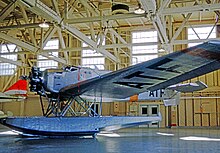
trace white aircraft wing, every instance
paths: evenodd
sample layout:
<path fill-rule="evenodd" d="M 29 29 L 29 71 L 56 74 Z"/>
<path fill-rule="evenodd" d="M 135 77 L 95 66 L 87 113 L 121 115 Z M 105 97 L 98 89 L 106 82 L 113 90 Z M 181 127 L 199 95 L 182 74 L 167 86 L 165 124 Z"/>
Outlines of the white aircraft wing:
<path fill-rule="evenodd" d="M 10 102 L 21 101 L 25 99 L 27 97 L 21 96 L 11 96 L 4 93 L 0 93 L 0 103 L 5 102 Z"/>
<path fill-rule="evenodd" d="M 220 68 L 220 41 L 210 41 L 205 43 L 173 53 L 148 61 L 135 65 L 116 71 L 91 79 L 80 82 L 76 84 L 72 84 L 64 87 L 60 89 L 59 94 L 62 97 L 67 97 L 84 94 L 85 95 L 92 96 L 120 98 L 125 98 L 137 94 L 144 92 L 147 90 L 154 91 L 158 89 L 163 89 L 167 87 L 181 82 L 216 70 Z"/>

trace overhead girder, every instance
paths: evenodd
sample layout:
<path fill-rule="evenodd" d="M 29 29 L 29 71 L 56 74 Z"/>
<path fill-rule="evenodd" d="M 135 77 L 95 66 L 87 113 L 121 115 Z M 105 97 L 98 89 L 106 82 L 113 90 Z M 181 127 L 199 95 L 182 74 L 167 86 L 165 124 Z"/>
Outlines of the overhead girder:
<path fill-rule="evenodd" d="M 19 40 L 7 35 L 3 33 L 0 33 L 0 38 L 7 41 L 17 45 L 20 47 L 24 48 L 30 51 L 35 52 L 39 50 L 39 48 L 34 46 L 37 46 L 37 43 L 35 37 L 34 37 L 32 29 L 28 29 L 30 37 L 32 41 L 33 45 L 20 41 Z M 0 21 L 4 20 L 9 14 L 10 13 L 14 10 L 17 5 L 18 1 L 16 0 L 15 1 L 11 1 L 4 9 L 5 10 L 1 12 Z M 19 6 L 22 13 L 22 15 L 26 24 L 34 27 L 39 26 L 38 24 L 34 25 L 35 24 L 30 24 L 25 10 L 21 4 L 19 2 Z M 47 53 L 43 53 L 40 55 L 47 57 L 48 59 L 52 59 L 63 64 L 66 64 L 66 61 L 57 57 L 53 57 Z M 26 65 L 19 61 L 15 61 L 3 58 L 4 57 L 1 57 L 1 61 L 13 64 L 20 66 L 23 66 Z M 1 30 L 11 30 L 12 26 L 9 26 L 8 29 L 4 29 L 4 28 Z"/>
<path fill-rule="evenodd" d="M 63 36 L 62 35 L 61 29 L 58 27 L 54 28 L 56 27 L 53 28 L 56 29 L 58 34 L 59 42 L 60 40 L 60 45 L 62 49 L 65 49 L 66 47 Z M 56 12 L 60 17 L 60 12 L 58 7 L 58 3 L 57 0 L 52 0 L 53 7 L 54 7 Z M 68 53 L 66 52 L 64 52 L 64 57 L 67 63 L 69 64 Z"/>
<path fill-rule="evenodd" d="M 24 18 L 26 24 L 29 24 L 29 22 L 27 14 L 23 6 L 21 5 L 19 5 L 20 9 L 22 13 L 23 18 Z M 33 33 L 33 30 L 32 29 L 28 29 L 29 34 L 31 38 L 32 44 L 33 42 L 34 46 L 37 46 L 37 43 Z"/>
<path fill-rule="evenodd" d="M 152 45 L 159 45 L 158 42 L 149 42 L 145 43 L 134 43 L 130 44 L 132 43 L 124 44 L 111 44 L 103 46 L 102 48 L 122 48 L 130 46 L 135 46 Z M 87 50 L 90 48 L 88 47 L 80 47 L 68 48 L 68 47 L 64 49 L 50 49 L 40 50 L 41 53 L 45 53 L 58 52 L 75 52 L 85 49 L 83 50 Z M 207 41 L 207 39 L 194 39 L 192 40 L 174 40 L 172 44 L 175 45 L 185 44 L 192 43 L 199 43 Z M 22 54 L 27 54 L 30 52 L 24 51 L 18 51 L 20 52 L 10 53 L 0 53 L 0 55 L 5 55 Z M 209 40 L 220 40 L 220 38 L 209 38 Z M 158 53 L 148 53 L 150 54 L 145 54 L 148 55 L 154 55 Z"/>
<path fill-rule="evenodd" d="M 89 6 L 88 1 L 82 0 L 79 1 L 83 4 L 85 8 L 89 10 L 92 14 L 94 14 L 98 16 L 99 15 L 103 16 L 99 10 L 94 8 L 90 5 Z M 116 32 L 113 28 L 109 28 L 110 33 L 113 43 L 116 43 L 116 39 L 115 41 L 114 36 L 116 36 L 122 43 L 127 44 L 127 42 Z M 101 23 L 104 22 L 104 25 L 105 23 L 107 27 L 109 23 L 110 26 L 113 26 L 111 25 L 111 21 L 109 22 L 105 21 L 101 21 Z M 119 60 L 119 56 L 116 56 L 119 54 L 116 54 L 116 48 L 114 48 L 114 54 Z M 93 26 L 91 28 L 94 32 L 93 27 Z M 131 47 L 128 48 L 131 49 Z M 106 34 L 105 35 L 106 37 Z"/>
<path fill-rule="evenodd" d="M 155 5 L 157 5 L 150 0 L 140 0 L 140 2 L 142 5 L 144 9 L 148 14 L 155 28 L 158 32 L 160 40 L 164 49 L 170 52 L 172 52 L 173 48 L 171 47 L 175 44 L 180 42 L 178 41 L 176 42 L 175 40 L 178 36 L 182 30 L 185 26 L 191 16 L 193 12 L 204 11 L 213 11 L 218 15 L 220 14 L 218 10 L 219 6 L 220 8 L 220 3 L 211 4 L 211 2 L 210 0 L 206 0 L 207 4 L 195 2 L 193 6 L 189 6 L 173 8 L 173 7 L 168 8 L 168 6 L 171 2 L 171 0 L 168 0 L 162 1 L 162 3 L 158 9 L 159 10 L 154 13 L 152 13 L 153 11 L 148 7 L 154 4 Z M 173 36 L 170 36 L 169 34 L 169 39 L 167 35 L 166 23 L 164 17 L 165 16 L 176 14 L 176 13 L 181 14 L 182 14 L 184 19 L 181 24 L 177 31 L 175 32 Z M 183 14 L 184 14 L 187 13 L 187 14 L 185 17 Z M 156 6 L 152 7 L 155 8 Z"/>
<path fill-rule="evenodd" d="M 84 7 L 94 14 L 98 16 L 99 15 L 101 14 L 99 10 L 94 8 L 90 5 L 89 5 L 87 0 L 80 0 L 80 1 L 84 6 Z M 127 42 L 116 32 L 113 28 L 109 28 L 110 32 L 114 34 L 122 43 L 127 44 Z M 111 27 L 112 26 L 111 22 L 102 21 L 105 22 L 108 27 L 108 23 Z M 130 46 L 129 49 L 131 50 Z M 102 15 L 103 17 L 103 14 Z"/>
<path fill-rule="evenodd" d="M 0 39 L 2 39 L 6 41 L 17 45 L 25 49 L 34 53 L 38 53 L 39 49 L 41 49 L 32 45 L 17 39 L 1 32 L 0 33 Z M 40 52 L 39 54 L 43 56 L 61 63 L 66 64 L 66 61 L 63 59 L 53 56 L 52 56 L 48 53 L 42 52 L 42 53 Z"/>
<path fill-rule="evenodd" d="M 95 35 L 94 26 L 92 22 L 90 23 L 89 24 L 91 36 L 91 39 L 95 41 L 96 40 Z M 86 9 L 86 13 L 89 18 L 91 15 L 89 11 L 87 10 Z"/>
<path fill-rule="evenodd" d="M 220 11 L 218 10 L 213 11 L 218 15 L 219 18 L 220 16 Z M 206 0 L 207 4 L 211 4 L 211 0 Z"/>
<path fill-rule="evenodd" d="M 120 35 L 112 28 L 108 29 L 120 40 L 123 44 L 127 44 L 127 42 L 120 36 L 122 35 Z M 131 47 L 127 47 L 130 49 L 131 51 Z"/>
<path fill-rule="evenodd" d="M 173 36 L 170 42 L 173 43 L 174 41 L 179 35 L 185 26 L 189 19 L 192 14 L 193 13 L 188 13 L 187 15 L 182 22 L 181 26 L 180 26 Z"/>
<path fill-rule="evenodd" d="M 89 45 L 90 47 L 98 52 L 102 53 L 105 57 L 113 61 L 114 62 L 118 63 L 119 61 L 116 57 L 106 50 L 98 48 L 96 42 L 90 39 L 84 34 L 76 28 L 64 22 L 62 18 L 54 11 L 40 1 L 38 0 L 21 0 L 19 1 L 23 4 L 30 10 L 36 14 L 39 15 L 52 22 L 54 22 L 59 25 L 69 33 L 77 38 L 82 41 Z"/>
<path fill-rule="evenodd" d="M 161 14 L 161 10 L 162 11 L 170 4 L 171 0 L 163 0 L 163 2 L 157 12 L 159 14 Z"/>
<path fill-rule="evenodd" d="M 192 6 L 188 6 L 175 8 L 171 7 L 173 8 L 168 8 L 161 10 L 161 13 L 159 14 L 167 15 L 180 14 L 191 13 L 205 11 L 218 11 L 220 7 L 220 3 L 216 3 L 212 4 L 201 4 Z"/>
<path fill-rule="evenodd" d="M 119 62 L 117 58 L 109 52 L 104 49 L 98 48 L 97 43 L 94 41 L 90 39 L 84 34 L 77 29 L 73 27 L 69 27 L 69 25 L 66 25 L 65 27 L 67 32 L 68 32 L 73 35 L 79 37 L 77 38 L 83 41 L 89 45 L 91 47 L 100 53 L 104 54 L 102 55 L 117 63 Z"/>
<path fill-rule="evenodd" d="M 115 44 L 117 43 L 112 44 L 108 44 L 100 47 L 101 48 L 107 49 L 116 48 L 122 48 L 136 46 L 151 45 L 156 45 L 159 43 L 157 42 L 145 42 L 147 43 L 143 42 L 145 43 L 135 43 L 119 44 Z M 87 50 L 90 48 L 88 47 L 73 47 L 75 48 L 71 48 L 57 49 L 48 49 L 40 50 L 38 51 L 42 53 L 47 52 L 73 52 L 83 50 Z M 19 53 L 0 53 L 0 55 L 6 55 L 17 54 Z M 19 51 L 20 54 L 25 54 L 29 52 L 23 51 Z"/>
<path fill-rule="evenodd" d="M 3 62 L 13 64 L 19 66 L 26 66 L 26 65 L 19 61 L 14 61 L 7 58 L 1 57 L 0 56 L 0 61 Z"/>
<path fill-rule="evenodd" d="M 29 23 L 29 24 L 15 25 L 4 26 L 0 27 L 0 31 L 5 31 L 15 29 L 19 29 L 26 28 L 24 29 L 33 28 L 38 28 L 39 27 L 39 23 Z"/>
<path fill-rule="evenodd" d="M 179 27 L 173 36 L 170 42 L 173 43 L 176 38 L 177 38 L 185 26 L 192 14 L 193 13 L 189 13 L 185 16 L 183 13 L 182 15 L 184 19 Z M 197 5 L 198 5 L 198 4 L 197 0 L 194 4 L 194 6 Z"/>
<path fill-rule="evenodd" d="M 172 48 L 170 44 L 169 45 L 169 40 L 166 31 L 166 25 L 162 24 L 167 22 L 163 21 L 165 22 L 161 21 L 164 20 L 163 16 L 161 17 L 156 11 L 156 2 L 153 0 L 140 0 L 141 5 L 142 3 L 143 8 L 148 14 L 153 24 L 155 29 L 157 30 L 159 37 L 160 40 L 163 46 L 167 51 L 172 52 Z M 160 6 L 159 10 L 162 10 L 169 5 L 170 1 L 171 0 L 165 0 L 161 6 Z"/>
<path fill-rule="evenodd" d="M 170 2 L 170 0 L 164 0 L 158 9 L 155 13 L 159 15 L 160 20 L 161 21 L 155 22 L 159 30 L 161 30 L 162 29 L 158 26 L 160 25 L 164 28 L 164 23 L 162 18 L 160 16 L 169 15 L 175 14 L 181 12 L 181 14 L 190 12 L 191 13 L 201 11 L 214 11 L 219 16 L 218 9 L 220 5 L 219 3 L 209 3 L 212 1 L 208 0 L 204 0 L 209 4 L 199 3 L 199 5 L 193 6 L 187 6 L 175 8 L 167 8 L 167 4 L 168 6 Z M 81 23 L 106 21 L 129 18 L 139 17 L 144 17 L 147 15 L 145 14 L 139 15 L 131 13 L 125 14 L 111 15 L 103 16 L 99 16 L 99 13 L 96 9 L 93 8 L 93 14 L 98 16 L 94 16 L 82 18 L 77 18 L 71 19 L 61 18 L 56 21 L 61 21 L 61 28 L 66 28 L 64 27 L 68 24 L 72 24 Z M 170 40 L 168 38 L 168 44 L 171 43 L 173 44 L 171 45 L 178 44 L 181 42 L 185 43 L 190 41 L 185 40 L 181 41 L 175 40 L 178 35 L 181 31 L 181 30 L 184 26 L 184 25 L 187 21 L 189 14 L 188 15 L 184 20 L 179 28 Z M 112 44 L 104 46 L 97 47 L 100 49 L 115 48 L 130 47 L 133 45 L 129 43 L 130 44 Z M 61 14 L 57 12 L 58 9 L 57 0 L 52 0 L 56 12 L 54 11 L 57 14 Z M 19 26 L 28 27 L 38 27 L 38 24 L 34 24 L 28 23 L 25 25 L 21 25 Z M 59 51 L 62 51 L 66 52 L 70 49 L 69 51 L 74 50 L 76 49 L 67 48 L 61 46 L 62 49 L 59 49 Z M 40 2 L 39 0 L 19 0 L 20 2 L 22 1 L 26 1 L 28 6 L 28 3 L 31 3 L 31 1 Z M 147 4 L 151 3 L 153 4 L 152 0 L 144 0 L 146 1 L 142 3 L 147 3 Z M 0 30 L 5 30 L 4 28 L 8 28 L 7 31 L 10 28 L 13 28 L 13 26 L 7 26 L 9 27 L 0 28 Z M 165 40 L 167 40 L 160 36 L 163 41 L 164 44 L 166 44 Z M 45 52 L 40 49 L 37 50 L 41 52 Z M 97 44 L 95 41 L 95 46 L 97 46 Z M 87 1 L 83 0 L 81 1 L 85 2 Z M 143 0 L 140 0 L 141 4 Z M 60 23 L 56 22 L 54 23 L 58 24 Z M 159 22 L 161 22 L 162 23 L 158 25 Z M 11 3 L 6 6 L 8 7 Z M 156 18 L 151 18 L 154 19 L 158 19 Z M 94 14 L 94 13 L 98 13 L 98 14 Z"/>
<path fill-rule="evenodd" d="M 66 47 L 63 36 L 62 35 L 61 29 L 59 28 L 57 28 L 58 36 L 61 48 L 63 49 L 67 48 Z M 68 56 L 67 52 L 64 52 L 64 57 L 67 62 L 68 64 L 69 62 Z"/>
<path fill-rule="evenodd" d="M 15 1 L 10 2 L 2 11 L 1 9 L 0 16 L 0 22 L 1 22 L 13 11 L 17 4 L 17 2 Z"/>
<path fill-rule="evenodd" d="M 179 27 L 173 36 L 170 42 L 171 42 L 171 45 L 174 41 L 179 35 L 182 30 L 185 26 L 192 14 L 193 13 L 189 13 L 186 15 L 182 14 L 182 15 L 184 19 Z M 194 4 L 194 6 L 200 4 L 196 1 Z M 194 33 L 198 36 L 196 32 Z M 206 0 L 208 1 L 210 0 Z M 217 12 L 218 14 L 218 11 Z"/>
<path fill-rule="evenodd" d="M 91 22 L 97 22 L 104 21 L 102 22 L 106 21 L 117 20 L 123 19 L 136 18 L 144 17 L 147 15 L 145 14 L 137 14 L 131 13 L 127 13 L 125 14 L 121 14 L 111 15 L 101 16 L 85 17 L 81 18 L 77 18 L 71 19 L 73 18 L 68 19 L 64 19 L 64 22 L 70 24 L 86 23 Z"/>
<path fill-rule="evenodd" d="M 93 7 L 90 6 L 92 5 L 89 5 L 87 0 L 79 0 L 84 7 L 89 10 L 92 14 L 97 15 L 99 15 L 99 11 L 98 10 L 93 8 Z"/>
<path fill-rule="evenodd" d="M 56 11 L 56 12 L 60 17 L 60 12 L 58 7 L 58 3 L 57 0 L 51 0 L 52 4 Z"/>
<path fill-rule="evenodd" d="M 156 12 L 156 1 L 154 0 L 139 0 L 142 5 L 144 10 L 149 14 L 155 14 Z"/>
<path fill-rule="evenodd" d="M 57 30 L 55 27 L 51 27 L 46 33 L 43 40 L 42 41 L 42 45 L 41 49 L 43 49 L 46 45 L 49 40 L 51 40 L 52 36 L 54 35 Z"/>

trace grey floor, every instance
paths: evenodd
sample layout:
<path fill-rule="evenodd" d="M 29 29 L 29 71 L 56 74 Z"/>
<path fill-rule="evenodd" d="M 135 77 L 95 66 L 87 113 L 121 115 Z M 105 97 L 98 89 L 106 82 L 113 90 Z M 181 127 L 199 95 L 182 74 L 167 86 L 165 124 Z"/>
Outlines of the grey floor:
<path fill-rule="evenodd" d="M 168 129 L 166 128 L 162 129 L 134 128 L 130 128 L 117 131 L 113 133 L 103 133 L 99 134 L 96 138 L 62 138 L 57 139 L 43 138 L 23 138 L 17 135 L 8 129 L 0 125 L 0 152 L 5 153 L 30 153 L 69 153 L 67 152 L 79 153 L 140 153 L 144 152 L 159 153 L 220 153 L 220 128 L 213 129 L 207 128 L 174 128 Z"/>

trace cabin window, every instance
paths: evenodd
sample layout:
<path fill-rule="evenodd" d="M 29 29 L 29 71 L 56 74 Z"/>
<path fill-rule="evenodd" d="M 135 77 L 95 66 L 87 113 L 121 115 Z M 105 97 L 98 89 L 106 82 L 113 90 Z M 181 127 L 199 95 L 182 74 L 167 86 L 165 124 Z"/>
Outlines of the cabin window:
<path fill-rule="evenodd" d="M 199 26 L 195 27 L 192 27 L 188 28 L 188 40 L 193 40 L 196 42 L 190 43 L 189 42 L 188 47 L 191 47 L 202 43 L 201 41 L 199 42 L 195 41 L 201 39 L 205 41 L 206 40 L 209 38 L 216 38 L 216 27 L 210 26 L 197 27 Z"/>
<path fill-rule="evenodd" d="M 157 31 L 140 31 L 136 32 L 132 32 L 132 43 L 134 44 L 132 47 L 132 65 L 156 58 L 158 57 L 158 44 L 157 46 L 158 40 Z M 145 44 L 146 42 L 146 46 Z M 150 44 L 147 44 L 148 43 Z"/>
<path fill-rule="evenodd" d="M 17 49 L 16 45 L 12 44 L 3 44 L 5 45 L 0 45 L 0 51 L 1 55 L 0 56 L 7 59 L 15 61 L 17 61 L 17 54 L 14 52 L 17 52 L 18 49 Z M 17 66 L 16 65 L 4 62 L 0 62 L 0 75 L 13 75 L 15 72 L 17 68 Z"/>
<path fill-rule="evenodd" d="M 105 57 L 100 53 L 99 53 L 95 50 L 93 50 L 89 48 L 87 48 L 89 46 L 85 43 L 82 43 L 82 47 L 83 47 L 87 49 L 83 49 L 82 52 L 81 57 L 82 55 L 82 60 L 81 65 L 84 67 L 89 67 L 93 69 L 97 68 L 96 67 L 101 70 L 104 70 L 105 61 Z M 103 40 L 102 45 L 105 45 L 105 40 Z"/>
<path fill-rule="evenodd" d="M 38 60 L 37 65 L 40 69 L 42 71 L 46 69 L 54 68 L 58 68 L 58 62 L 53 60 L 51 60 L 46 57 L 39 55 L 38 56 Z M 43 49 L 46 50 L 55 49 L 59 49 L 59 40 L 57 39 L 52 40 L 48 41 Z M 58 57 L 58 52 L 50 52 L 48 53 L 52 56 Z"/>

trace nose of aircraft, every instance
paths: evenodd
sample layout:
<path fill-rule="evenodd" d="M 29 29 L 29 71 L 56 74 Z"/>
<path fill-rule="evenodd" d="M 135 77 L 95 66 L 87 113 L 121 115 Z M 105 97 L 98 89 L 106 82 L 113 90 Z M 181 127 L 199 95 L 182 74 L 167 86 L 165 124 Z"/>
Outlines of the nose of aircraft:
<path fill-rule="evenodd" d="M 30 83 L 29 81 L 30 87 L 30 91 L 35 92 L 42 93 L 43 88 L 43 84 L 42 73 L 39 68 L 35 67 L 32 67 L 32 69 L 29 75 Z"/>

